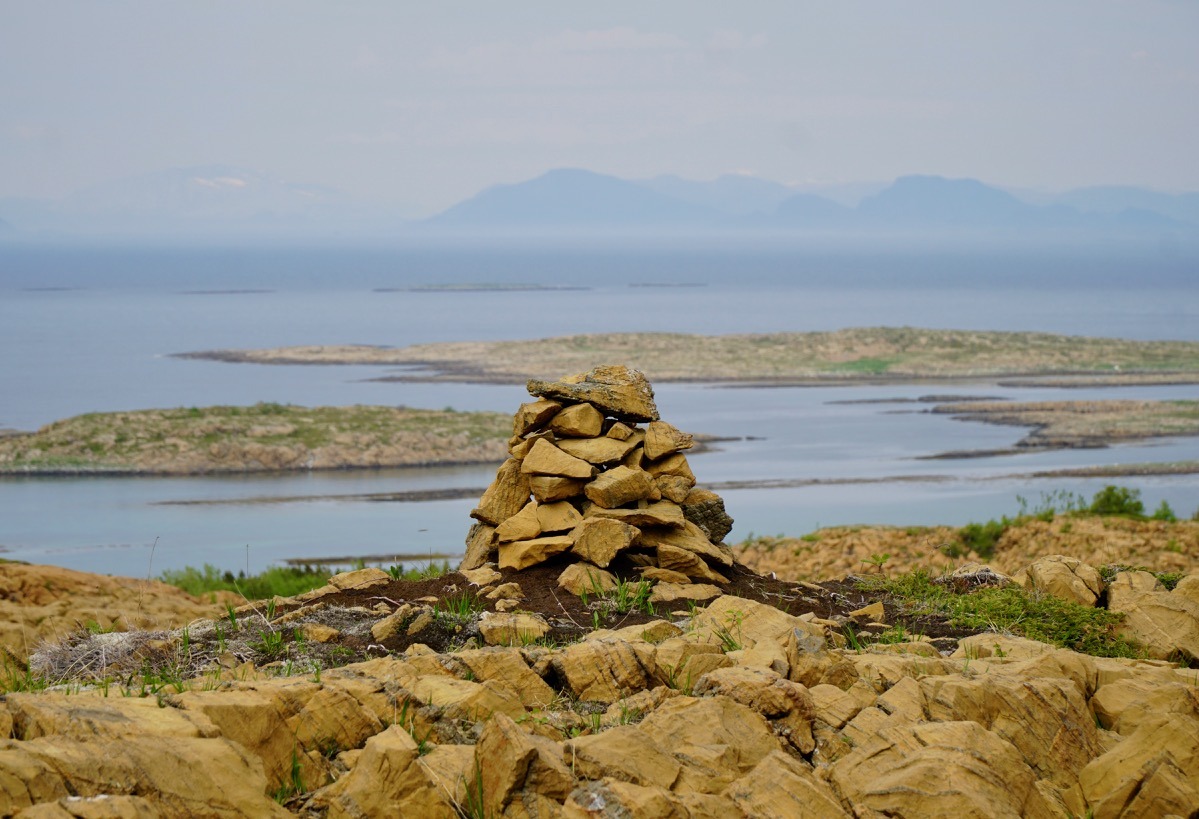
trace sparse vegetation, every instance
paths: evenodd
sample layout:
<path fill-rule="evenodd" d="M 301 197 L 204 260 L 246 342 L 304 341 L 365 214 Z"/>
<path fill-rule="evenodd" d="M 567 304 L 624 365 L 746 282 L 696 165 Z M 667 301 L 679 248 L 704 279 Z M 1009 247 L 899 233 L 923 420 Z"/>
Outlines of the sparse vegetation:
<path fill-rule="evenodd" d="M 652 380 L 809 380 L 970 376 L 1051 373 L 1075 373 L 1117 378 L 1160 372 L 1199 374 L 1199 344 L 1188 342 L 1147 342 L 1023 332 L 986 332 L 895 327 L 850 328 L 831 332 L 753 334 L 712 336 L 671 333 L 607 333 L 534 340 L 424 344 L 396 349 L 370 346 L 302 347 L 191 354 L 220 360 L 270 363 L 423 364 L 440 368 L 447 379 L 524 381 L 528 377 L 557 377 L 565 372 L 587 371 L 597 361 L 622 361 L 643 371 Z"/>
<path fill-rule="evenodd" d="M 201 570 L 190 566 L 180 570 L 167 570 L 161 576 L 162 580 L 194 596 L 202 597 L 216 591 L 229 591 L 243 596 L 249 600 L 270 599 L 276 597 L 291 597 L 325 585 L 331 573 L 324 568 L 307 566 L 297 567 L 271 567 L 259 574 L 247 576 L 243 571 L 235 574 L 206 563 Z"/>
<path fill-rule="evenodd" d="M 1138 657 L 1141 653 L 1136 646 L 1115 632 L 1122 617 L 1104 609 L 1084 606 L 1051 596 L 1031 593 L 1011 584 L 1001 587 L 986 587 L 959 593 L 924 570 L 890 578 L 873 576 L 859 580 L 860 588 L 887 594 L 896 606 L 909 615 L 937 615 L 946 617 L 955 625 L 968 630 L 1006 632 L 1097 656 L 1114 657 Z"/>
<path fill-rule="evenodd" d="M 116 473 L 183 474 L 418 465 L 441 463 L 482 463 L 503 460 L 511 419 L 499 413 L 369 406 L 311 408 L 273 403 L 262 403 L 247 407 L 221 406 L 87 414 L 49 424 L 33 434 L 0 437 L 0 473 Z"/>

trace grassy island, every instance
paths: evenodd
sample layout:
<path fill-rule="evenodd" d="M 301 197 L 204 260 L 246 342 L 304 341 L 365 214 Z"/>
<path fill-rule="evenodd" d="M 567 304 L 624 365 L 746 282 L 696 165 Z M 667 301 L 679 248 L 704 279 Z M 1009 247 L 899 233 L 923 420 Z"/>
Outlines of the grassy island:
<path fill-rule="evenodd" d="M 723 335 L 717 336 L 671 333 L 610 333 L 515 341 L 437 343 L 397 348 L 360 345 L 309 346 L 254 350 L 222 350 L 181 354 L 186 357 L 237 362 L 280 364 L 369 364 L 419 367 L 430 371 L 419 379 L 470 382 L 520 383 L 528 378 L 556 378 L 566 373 L 585 371 L 600 363 L 620 362 L 642 370 L 651 381 L 807 383 L 1033 376 L 1088 376 L 1087 385 L 1164 380 L 1179 383 L 1199 383 L 1199 342 L 1136 341 L 1023 332 L 988 332 L 903 328 L 857 328 L 826 332 Z M 406 373 L 396 377 L 405 381 L 414 377 Z"/>
<path fill-rule="evenodd" d="M 310 408 L 262 402 L 250 407 L 218 406 L 87 414 L 49 424 L 35 433 L 0 437 L 0 473 L 39 474 L 99 473 L 110 474 L 196 474 L 308 469 L 374 468 L 457 463 L 487 463 L 503 460 L 512 420 L 506 414 L 371 406 Z"/>

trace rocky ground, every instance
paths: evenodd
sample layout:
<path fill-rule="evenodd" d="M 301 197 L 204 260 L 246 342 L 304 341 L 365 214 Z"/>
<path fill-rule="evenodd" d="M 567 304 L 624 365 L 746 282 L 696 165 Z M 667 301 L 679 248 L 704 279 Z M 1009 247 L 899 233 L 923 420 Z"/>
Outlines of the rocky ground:
<path fill-rule="evenodd" d="M 210 617 L 219 611 L 217 601 L 194 598 L 163 582 L 93 574 L 51 566 L 30 565 L 0 560 L 0 654 L 22 663 L 36 647 L 45 642 L 61 640 L 80 630 L 172 629 L 200 617 Z M 240 602 L 239 598 L 217 597 Z"/>
<path fill-rule="evenodd" d="M 35 653 L 28 666 L 8 668 L 0 721 L 0 795 L 0 814 L 28 816 L 713 816 L 1188 816 L 1199 801 L 1199 685 L 1190 661 L 1199 654 L 1199 574 L 1186 575 L 1169 592 L 1148 572 L 1123 572 L 1106 582 L 1085 562 L 1048 557 L 1016 573 L 1016 585 L 1125 612 L 1124 629 L 1141 641 L 1141 658 L 1102 658 L 1000 633 L 971 633 L 940 618 L 911 614 L 901 600 L 849 579 L 821 584 L 787 583 L 738 566 L 708 600 L 654 597 L 572 593 L 559 583 L 567 561 L 518 570 L 480 569 L 407 583 L 374 568 L 335 576 L 327 586 L 296 598 L 243 603 L 176 629 L 82 630 Z M 956 594 L 976 594 L 1005 578 L 970 568 L 955 580 Z M 6 566 L 32 577 L 44 568 Z"/>
<path fill-rule="evenodd" d="M 1199 521 L 1136 520 L 1118 516 L 1060 515 L 1049 521 L 1031 518 L 1014 522 L 999 535 L 993 552 L 983 557 L 963 544 L 961 529 L 954 527 L 899 527 L 879 526 L 829 527 L 799 538 L 781 537 L 758 537 L 736 546 L 737 559 L 756 571 L 794 580 L 821 580 L 863 573 L 903 573 L 923 568 L 939 574 L 973 562 L 983 562 L 1002 572 L 1013 573 L 1041 558 L 1057 554 L 1076 556 L 1094 566 L 1117 565 L 1134 566 L 1156 572 L 1199 572 Z"/>

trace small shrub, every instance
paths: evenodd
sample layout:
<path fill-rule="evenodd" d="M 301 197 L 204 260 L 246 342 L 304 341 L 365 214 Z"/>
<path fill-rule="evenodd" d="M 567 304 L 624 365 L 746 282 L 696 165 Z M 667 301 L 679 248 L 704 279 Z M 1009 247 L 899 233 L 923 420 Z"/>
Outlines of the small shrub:
<path fill-rule="evenodd" d="M 1178 518 L 1166 500 L 1162 500 L 1160 504 L 1151 516 L 1153 520 L 1169 522 L 1176 522 Z"/>
<path fill-rule="evenodd" d="M 999 520 L 990 520 L 984 523 L 970 523 L 960 529 L 958 534 L 963 546 L 973 551 L 979 556 L 985 559 L 989 559 L 993 556 L 999 540 L 1007 529 L 1012 525 L 1013 521 L 1005 516 Z"/>
<path fill-rule="evenodd" d="M 1143 517 L 1145 509 L 1138 490 L 1112 485 L 1108 485 L 1094 495 L 1088 510 L 1093 514 L 1104 515 L 1119 515 L 1135 517 Z"/>

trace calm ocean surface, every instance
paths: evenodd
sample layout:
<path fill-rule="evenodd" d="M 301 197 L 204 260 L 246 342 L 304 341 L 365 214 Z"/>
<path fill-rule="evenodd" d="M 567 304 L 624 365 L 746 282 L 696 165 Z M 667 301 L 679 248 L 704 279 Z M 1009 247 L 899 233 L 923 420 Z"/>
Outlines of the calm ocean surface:
<path fill-rule="evenodd" d="M 211 249 L 43 248 L 0 246 L 0 426 L 23 430 L 87 411 L 278 401 L 309 405 L 364 403 L 511 411 L 527 397 L 520 386 L 375 383 L 387 368 L 241 365 L 173 359 L 171 353 L 208 349 L 332 343 L 400 345 L 440 341 L 541 337 L 607 331 L 750 332 L 822 330 L 877 325 L 1039 331 L 1149 339 L 1199 339 L 1199 263 L 1149 247 L 1095 252 L 817 252 L 788 247 L 374 248 Z M 700 385 L 658 385 L 662 416 L 688 431 L 741 437 L 691 459 L 701 482 L 877 479 L 881 482 L 721 490 L 737 524 L 731 540 L 753 533 L 803 534 L 819 525 L 855 523 L 964 523 L 1015 511 L 1017 494 L 1031 499 L 1056 488 L 1092 494 L 1104 481 L 1028 480 L 1008 477 L 1037 470 L 1084 465 L 1199 459 L 1199 439 L 1180 439 L 1111 448 L 958 460 L 918 460 L 937 451 L 1010 447 L 1023 430 L 959 422 L 901 401 L 927 395 L 1000 395 L 1018 400 L 1102 397 L 1199 398 L 1197 387 L 1096 390 L 1012 389 L 988 384 L 929 384 L 877 387 L 733 389 Z M 203 563 L 256 570 L 286 558 L 455 552 L 460 548 L 473 500 L 387 504 L 342 496 L 436 488 L 485 486 L 495 470 L 485 467 L 222 478 L 0 478 L 0 546 L 10 558 L 132 576 Z M 1199 507 L 1199 477 L 1120 480 L 1141 490 L 1149 506 L 1165 498 L 1182 515 Z M 432 284 L 520 282 L 587 289 L 495 292 L 414 292 L 406 288 Z M 833 403 L 892 398 L 896 403 Z"/>

